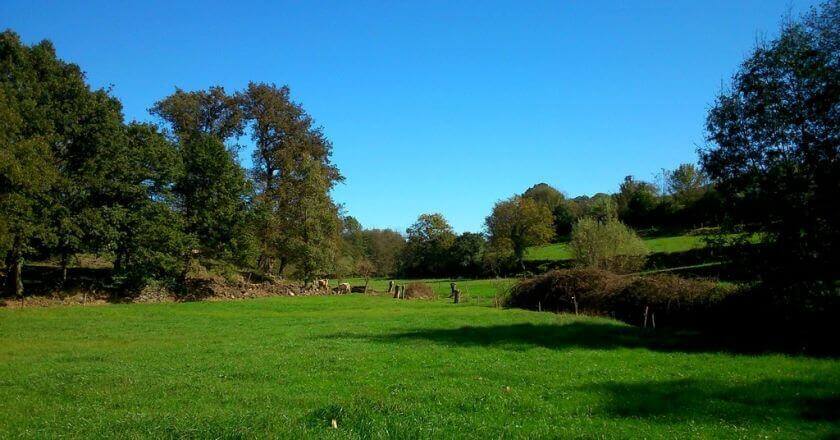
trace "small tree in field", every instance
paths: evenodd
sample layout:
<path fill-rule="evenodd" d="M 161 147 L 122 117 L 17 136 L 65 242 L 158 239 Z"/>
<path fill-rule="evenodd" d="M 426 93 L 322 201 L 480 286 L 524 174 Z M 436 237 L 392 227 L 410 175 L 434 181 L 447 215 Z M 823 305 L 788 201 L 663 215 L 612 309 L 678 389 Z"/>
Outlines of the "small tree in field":
<path fill-rule="evenodd" d="M 501 250 L 508 250 L 514 257 L 519 266 L 524 269 L 524 254 L 527 247 L 549 243 L 554 237 L 554 227 L 552 214 L 548 207 L 540 204 L 528 197 L 515 196 L 510 199 L 498 202 L 494 207 L 492 212 L 485 221 L 491 245 L 495 248 Z"/>
<path fill-rule="evenodd" d="M 644 266 L 648 250 L 644 243 L 632 229 L 615 219 L 611 219 L 601 222 L 592 218 L 587 217 L 579 220 L 573 228 L 570 246 L 577 265 L 584 267 L 607 270 L 619 273 L 626 273 L 638 271 Z"/>
<path fill-rule="evenodd" d="M 369 260 L 365 259 L 360 259 L 356 264 L 356 272 L 365 279 L 365 286 L 364 290 L 366 294 L 368 290 L 369 281 L 370 277 L 376 272 L 376 268 L 374 264 Z"/>

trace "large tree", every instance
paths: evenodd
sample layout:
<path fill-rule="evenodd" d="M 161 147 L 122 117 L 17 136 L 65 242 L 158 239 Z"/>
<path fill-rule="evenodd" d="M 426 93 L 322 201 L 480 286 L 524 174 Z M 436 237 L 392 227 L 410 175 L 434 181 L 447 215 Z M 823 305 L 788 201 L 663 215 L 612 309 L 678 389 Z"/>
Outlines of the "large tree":
<path fill-rule="evenodd" d="M 450 267 L 450 250 L 454 243 L 456 236 L 451 226 L 442 214 L 436 213 L 427 213 L 419 215 L 416 221 L 406 230 L 407 242 L 403 259 L 403 270 L 406 274 L 418 276 L 429 275 L 444 275 Z"/>
<path fill-rule="evenodd" d="M 25 257 L 38 249 L 42 255 L 59 255 L 65 267 L 70 256 L 80 251 L 100 251 L 91 246 L 89 235 L 104 234 L 109 226 L 102 218 L 107 202 L 99 197 L 99 188 L 109 181 L 104 165 L 122 143 L 123 127 L 120 103 L 105 90 L 93 90 L 86 84 L 84 75 L 77 65 L 59 60 L 51 43 L 47 41 L 31 46 L 23 45 L 16 34 L 7 31 L 0 34 L 0 87 L 5 115 L 2 122 L 7 140 L 2 147 L 11 158 L 5 165 L 3 196 L 11 226 L 5 227 L 9 246 L 6 255 L 7 262 L 13 269 L 9 278 L 11 290 L 21 293 L 20 281 L 14 279 Z M 14 176 L 28 167 L 31 172 L 26 178 L 30 182 L 22 182 Z"/>
<path fill-rule="evenodd" d="M 362 232 L 368 252 L 367 258 L 373 263 L 377 274 L 382 276 L 386 276 L 395 274 L 399 268 L 399 259 L 406 245 L 406 240 L 399 232 L 389 229 L 367 229 Z"/>
<path fill-rule="evenodd" d="M 838 278 L 838 262 L 840 258 L 840 210 L 836 207 L 840 188 L 840 1 L 828 2 L 801 20 L 786 22 L 777 38 L 758 45 L 741 66 L 728 89 L 721 93 L 708 115 L 707 125 L 709 145 L 702 153 L 702 165 L 716 183 L 729 208 L 733 220 L 762 233 L 777 257 L 761 267 L 766 275 L 788 280 L 825 280 L 829 285 Z"/>
<path fill-rule="evenodd" d="M 341 222 L 338 216 L 338 209 L 328 193 L 342 178 L 338 170 L 331 162 L 332 144 L 301 106 L 291 99 L 289 88 L 266 84 L 250 83 L 247 90 L 240 95 L 243 110 L 252 123 L 252 138 L 256 145 L 254 153 L 252 175 L 257 191 L 255 201 L 260 218 L 257 234 L 260 241 L 260 263 L 264 271 L 282 273 L 289 264 L 306 280 L 326 271 L 333 265 L 340 237 Z"/>
<path fill-rule="evenodd" d="M 650 226 L 652 222 L 652 214 L 656 208 L 658 201 L 658 192 L 656 186 L 651 183 L 638 180 L 630 176 L 626 176 L 624 180 L 621 184 L 618 192 L 615 197 L 618 216 L 623 221 L 636 227 L 643 226 Z"/>
<path fill-rule="evenodd" d="M 183 217 L 184 231 L 192 242 L 183 258 L 188 259 L 197 251 L 200 256 L 243 264 L 247 263 L 250 249 L 249 244 L 247 197 L 251 190 L 244 171 L 237 161 L 235 139 L 243 133 L 244 122 L 243 113 L 237 98 L 229 95 L 220 87 L 213 87 L 207 90 L 188 92 L 179 90 L 155 104 L 151 111 L 168 123 L 171 137 L 178 147 L 181 167 L 176 179 L 173 191 L 177 198 L 176 206 Z M 185 277 L 189 266 L 185 264 L 183 273 Z"/>
<path fill-rule="evenodd" d="M 535 201 L 530 197 L 515 196 L 510 199 L 498 202 L 494 207 L 491 214 L 486 218 L 485 222 L 491 245 L 496 250 L 509 249 L 519 266 L 524 270 L 524 254 L 528 247 L 548 243 L 555 235 L 552 214 L 548 207 Z"/>

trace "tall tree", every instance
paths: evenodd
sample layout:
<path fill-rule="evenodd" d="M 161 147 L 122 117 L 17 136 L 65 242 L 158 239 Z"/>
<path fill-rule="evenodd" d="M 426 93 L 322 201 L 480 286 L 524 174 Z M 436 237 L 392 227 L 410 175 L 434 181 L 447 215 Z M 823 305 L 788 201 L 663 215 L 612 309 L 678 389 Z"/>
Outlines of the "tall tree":
<path fill-rule="evenodd" d="M 2 147 L 12 159 L 6 163 L 3 192 L 12 225 L 5 228 L 9 236 L 5 241 L 11 243 L 6 256 L 7 262 L 18 272 L 24 258 L 37 248 L 46 253 L 59 253 L 65 266 L 70 255 L 83 249 L 97 251 L 87 246 L 86 234 L 97 233 L 99 227 L 106 226 L 102 219 L 102 201 L 97 198 L 96 189 L 109 178 L 102 171 L 102 163 L 120 141 L 122 126 L 121 104 L 104 90 L 91 90 L 78 66 L 59 60 L 51 43 L 47 41 L 31 46 L 24 45 L 15 33 L 7 31 L 0 34 L 0 88 L 3 92 L 5 137 L 9 139 Z M 37 167 L 43 170 L 29 175 L 30 182 L 22 182 L 14 176 L 28 167 L 31 172 Z M 11 280 L 12 290 L 21 293 L 19 281 Z"/>
<path fill-rule="evenodd" d="M 6 293 L 10 295 L 23 295 L 23 286 L 21 274 L 24 259 L 32 250 L 33 242 L 44 241 L 51 234 L 48 225 L 49 192 L 57 179 L 58 173 L 52 162 L 51 154 L 48 144 L 38 136 L 24 136 L 24 122 L 17 108 L 18 103 L 8 98 L 4 90 L 0 88 L 0 161 L 0 213 L 0 251 L 4 256 L 7 271 L 6 282 Z"/>
<path fill-rule="evenodd" d="M 840 258 L 840 211 L 836 208 L 840 187 L 840 49 L 840 1 L 828 2 L 799 21 L 785 23 L 777 39 L 759 44 L 743 63 L 733 79 L 729 89 L 720 94 L 708 115 L 707 123 L 709 146 L 701 152 L 703 167 L 714 180 L 735 221 L 761 232 L 775 253 L 770 264 L 761 264 L 761 272 L 780 281 L 807 280 L 822 280 L 830 287 L 838 277 L 838 262 Z"/>
<path fill-rule="evenodd" d="M 362 232 L 369 252 L 368 259 L 375 265 L 377 275 L 386 276 L 395 274 L 398 269 L 399 259 L 402 254 L 406 244 L 405 239 L 399 232 L 388 229 L 367 229 Z"/>
<path fill-rule="evenodd" d="M 250 251 L 247 227 L 249 214 L 246 203 L 250 188 L 243 169 L 238 163 L 236 155 L 236 145 L 225 145 L 243 133 L 244 122 L 243 113 L 237 98 L 229 95 L 220 87 L 213 87 L 205 91 L 187 92 L 180 90 L 155 104 L 151 111 L 168 123 L 180 155 L 181 171 L 178 175 L 173 189 L 177 199 L 177 207 L 183 216 L 185 231 L 191 240 L 190 251 L 185 253 L 184 277 L 189 267 L 188 262 L 196 249 L 201 256 L 243 264 L 247 262 Z"/>
<path fill-rule="evenodd" d="M 332 144 L 300 105 L 292 101 L 289 88 L 266 84 L 251 83 L 240 97 L 245 114 L 253 123 L 251 136 L 256 145 L 252 175 L 256 184 L 257 194 L 255 199 L 260 215 L 259 237 L 261 266 L 270 273 L 276 270 L 280 274 L 291 263 L 306 281 L 319 272 L 326 271 L 335 255 L 339 240 L 340 224 L 337 207 L 328 193 L 342 178 L 338 170 L 331 162 Z"/>
<path fill-rule="evenodd" d="M 697 201 L 703 194 L 707 188 L 708 183 L 708 179 L 704 172 L 693 164 L 686 163 L 680 165 L 674 170 L 668 173 L 667 178 L 667 185 L 669 191 L 680 206 L 687 206 Z"/>
<path fill-rule="evenodd" d="M 419 215 L 418 220 L 406 229 L 407 239 L 403 264 L 403 271 L 410 275 L 443 275 L 449 267 L 450 250 L 456 238 L 454 231 L 443 215 L 438 213 L 428 213 Z"/>
<path fill-rule="evenodd" d="M 509 249 L 519 266 L 524 270 L 524 255 L 527 247 L 548 243 L 554 236 L 554 230 L 552 214 L 547 207 L 536 202 L 531 198 L 515 196 L 510 199 L 498 202 L 494 207 L 491 214 L 486 218 L 485 222 L 491 245 L 495 249 Z"/>
<path fill-rule="evenodd" d="M 654 184 L 634 179 L 633 176 L 626 176 L 624 180 L 621 184 L 619 190 L 615 197 L 618 215 L 625 222 L 634 226 L 649 226 L 652 222 L 652 214 L 656 207 L 658 202 L 658 189 Z"/>

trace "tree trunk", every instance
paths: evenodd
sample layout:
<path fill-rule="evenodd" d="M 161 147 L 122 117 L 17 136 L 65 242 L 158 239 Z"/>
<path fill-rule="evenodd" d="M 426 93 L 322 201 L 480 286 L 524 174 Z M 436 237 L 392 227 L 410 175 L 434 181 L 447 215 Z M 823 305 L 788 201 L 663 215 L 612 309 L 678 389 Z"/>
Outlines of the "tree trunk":
<path fill-rule="evenodd" d="M 368 290 L 369 279 L 367 276 L 365 279 L 364 293 L 367 294 Z"/>
<path fill-rule="evenodd" d="M 186 286 L 191 260 L 191 256 L 189 252 L 184 256 L 184 266 L 183 270 L 181 274 L 181 282 L 183 286 Z"/>
<path fill-rule="evenodd" d="M 61 268 L 62 272 L 61 279 L 61 287 L 63 288 L 67 280 L 67 275 L 70 256 L 65 253 L 62 253 L 61 260 Z"/>
<path fill-rule="evenodd" d="M 17 296 L 22 298 L 23 294 L 22 272 L 23 260 L 19 249 L 16 245 L 7 255 L 6 262 L 7 269 L 6 284 L 6 292 L 8 296 Z"/>

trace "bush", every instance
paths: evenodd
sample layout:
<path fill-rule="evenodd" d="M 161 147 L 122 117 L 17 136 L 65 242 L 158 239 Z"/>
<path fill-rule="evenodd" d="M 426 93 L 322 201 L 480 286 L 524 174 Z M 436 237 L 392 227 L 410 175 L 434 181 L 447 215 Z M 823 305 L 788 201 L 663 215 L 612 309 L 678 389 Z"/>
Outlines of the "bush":
<path fill-rule="evenodd" d="M 554 270 L 538 276 L 522 280 L 511 288 L 506 305 L 512 307 L 558 311 L 574 312 L 576 303 L 580 312 L 603 313 L 607 310 L 609 298 L 621 292 L 629 282 L 627 278 L 599 269 L 566 269 L 562 270 Z"/>
<path fill-rule="evenodd" d="M 588 268 L 606 270 L 618 273 L 627 273 L 639 271 L 645 264 L 648 250 L 644 243 L 634 231 L 616 219 L 608 219 L 603 222 L 587 217 L 578 221 L 573 228 L 570 247 L 577 266 Z"/>
<path fill-rule="evenodd" d="M 432 299 L 436 297 L 436 296 L 432 288 L 428 285 L 424 283 L 420 282 L 412 282 L 406 286 L 405 291 L 405 299 Z"/>
<path fill-rule="evenodd" d="M 693 325 L 712 318 L 708 312 L 735 290 L 711 281 L 687 279 L 672 275 L 622 276 L 598 269 L 571 269 L 552 271 L 539 276 L 521 281 L 511 289 L 506 306 L 552 311 L 575 312 L 608 315 L 635 325 L 643 325 L 646 313 L 660 325 L 671 326 Z"/>

